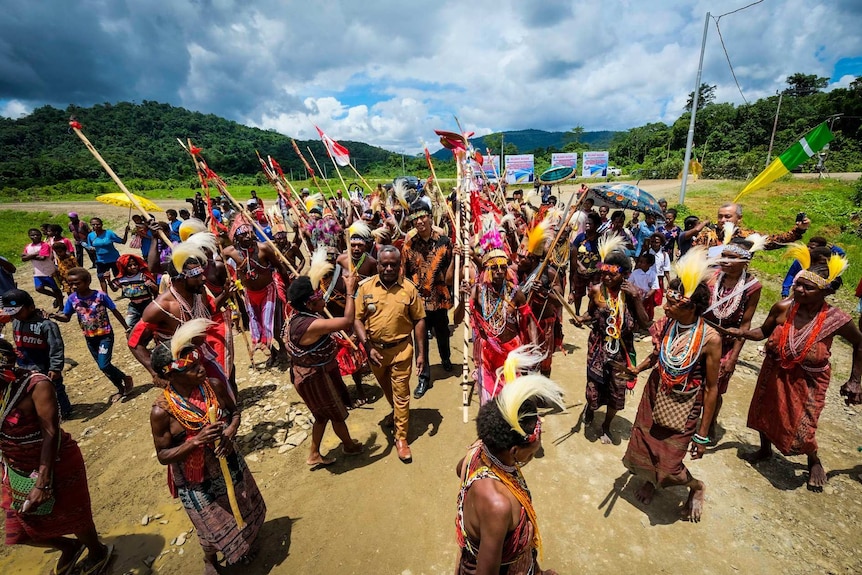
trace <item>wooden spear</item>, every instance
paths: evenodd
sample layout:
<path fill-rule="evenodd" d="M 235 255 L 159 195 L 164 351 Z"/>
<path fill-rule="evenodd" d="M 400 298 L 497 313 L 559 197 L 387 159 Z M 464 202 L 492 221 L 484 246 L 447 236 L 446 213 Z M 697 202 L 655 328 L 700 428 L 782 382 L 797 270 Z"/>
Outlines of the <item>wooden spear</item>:
<path fill-rule="evenodd" d="M 225 480 L 226 488 L 231 509 L 233 514 L 239 531 L 242 531 L 246 526 L 237 502 L 234 485 L 227 461 L 224 457 L 219 457 L 218 459 L 224 480 Z M 217 423 L 217 406 L 211 406 L 208 411 L 209 420 L 211 424 Z M 215 447 L 218 448 L 222 440 L 215 440 Z"/>
<path fill-rule="evenodd" d="M 81 124 L 75 119 L 71 118 L 69 122 L 69 126 L 85 145 L 91 153 L 103 167 L 111 178 L 126 195 L 132 204 L 148 222 L 153 218 L 143 207 L 134 195 L 128 189 L 83 133 Z M 167 246 L 173 245 L 165 233 L 160 229 L 158 233 Z"/>
<path fill-rule="evenodd" d="M 317 162 L 316 158 L 311 150 L 309 146 L 307 146 L 307 150 L 311 157 L 319 173 L 323 173 L 318 162 Z M 323 180 L 330 194 L 330 197 L 334 196 L 334 192 L 328 182 L 328 178 L 324 177 Z M 340 171 L 339 176 L 340 178 Z M 343 179 L 342 182 L 343 184 Z"/>

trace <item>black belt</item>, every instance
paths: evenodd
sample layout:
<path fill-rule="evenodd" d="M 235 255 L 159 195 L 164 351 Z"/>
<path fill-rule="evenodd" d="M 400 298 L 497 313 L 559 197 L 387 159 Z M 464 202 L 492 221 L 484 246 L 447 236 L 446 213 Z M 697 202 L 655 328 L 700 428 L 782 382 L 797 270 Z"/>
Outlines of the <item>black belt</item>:
<path fill-rule="evenodd" d="M 396 347 L 404 342 L 411 337 L 408 335 L 394 342 L 381 342 L 370 340 L 369 341 L 374 347 L 382 349 L 388 349 Z"/>

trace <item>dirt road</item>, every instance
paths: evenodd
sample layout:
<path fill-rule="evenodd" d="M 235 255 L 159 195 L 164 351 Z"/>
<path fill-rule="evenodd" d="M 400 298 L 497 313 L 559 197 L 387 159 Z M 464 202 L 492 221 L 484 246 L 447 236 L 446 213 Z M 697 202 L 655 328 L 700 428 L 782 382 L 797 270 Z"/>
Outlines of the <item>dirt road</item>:
<path fill-rule="evenodd" d="M 782 458 L 753 467 L 738 457 L 752 450 L 757 437 L 744 423 L 760 360 L 756 345 L 748 342 L 720 418 L 724 431 L 719 445 L 688 467 L 707 484 L 705 516 L 699 525 L 678 520 L 685 490 L 677 488 L 659 492 L 650 507 L 634 499 L 635 484 L 620 463 L 646 376 L 614 423 L 614 445 L 600 444 L 597 424 L 586 428 L 579 422 L 584 400 L 586 331 L 565 325 L 566 354 L 555 354 L 553 376 L 566 390 L 567 410 L 545 416 L 543 454 L 523 470 L 533 493 L 545 545 L 543 566 L 564 573 L 820 573 L 853 574 L 862 572 L 862 552 L 856 532 L 862 511 L 862 461 L 856 447 L 862 444 L 862 409 L 845 407 L 836 392 L 848 376 L 850 361 L 846 345 L 835 344 L 833 383 L 817 436 L 830 481 L 822 495 L 806 491 L 805 458 Z M 258 559 L 249 567 L 229 571 L 242 574 L 289 573 L 427 575 L 452 573 L 457 550 L 453 533 L 458 482 L 453 468 L 475 437 L 475 423 L 462 424 L 460 374 L 447 376 L 432 350 L 434 386 L 422 400 L 411 400 L 411 441 L 414 463 L 400 463 L 379 423 L 389 409 L 375 384 L 375 402 L 351 413 L 348 423 L 354 436 L 365 443 L 367 454 L 345 460 L 331 431 L 324 436 L 323 451 L 340 458 L 334 466 L 312 471 L 304 464 L 308 442 L 288 451 L 279 443 L 290 433 L 302 430 L 302 418 L 292 408 L 304 409 L 285 372 L 249 370 L 247 353 L 238 340 L 237 358 L 243 415 L 241 446 L 269 507 Z M 150 407 L 157 394 L 123 344 L 115 352 L 118 365 L 136 377 L 136 397 L 125 404 L 106 405 L 113 386 L 97 371 L 75 323 L 61 325 L 70 361 L 66 381 L 77 415 L 63 426 L 79 441 L 86 460 L 97 528 L 118 550 L 112 573 L 150 573 L 183 574 L 200 572 L 202 553 L 193 533 L 183 545 L 171 544 L 192 527 L 179 503 L 168 496 L 165 468 L 156 461 L 148 421 Z M 0 549 L 0 572 L 8 575 L 48 574 L 58 554 L 25 547 Z M 454 363 L 462 361 L 460 331 L 452 343 Z M 31 286 L 28 265 L 19 274 L 20 286 Z M 639 357 L 647 353 L 647 341 L 637 345 Z M 47 298 L 36 295 L 37 303 L 48 306 Z"/>

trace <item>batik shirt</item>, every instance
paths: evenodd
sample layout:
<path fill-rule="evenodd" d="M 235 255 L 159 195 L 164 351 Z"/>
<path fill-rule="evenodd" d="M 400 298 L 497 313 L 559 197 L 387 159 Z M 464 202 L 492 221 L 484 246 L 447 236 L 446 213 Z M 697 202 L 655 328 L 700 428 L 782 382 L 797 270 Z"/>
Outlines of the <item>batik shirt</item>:
<path fill-rule="evenodd" d="M 439 309 L 450 309 L 452 305 L 452 294 L 446 280 L 446 274 L 452 259 L 452 246 L 449 238 L 433 230 L 427 240 L 423 240 L 418 234 L 410 234 L 405 241 L 403 252 L 403 266 L 404 276 L 415 284 L 425 304 L 425 311 L 435 311 Z"/>

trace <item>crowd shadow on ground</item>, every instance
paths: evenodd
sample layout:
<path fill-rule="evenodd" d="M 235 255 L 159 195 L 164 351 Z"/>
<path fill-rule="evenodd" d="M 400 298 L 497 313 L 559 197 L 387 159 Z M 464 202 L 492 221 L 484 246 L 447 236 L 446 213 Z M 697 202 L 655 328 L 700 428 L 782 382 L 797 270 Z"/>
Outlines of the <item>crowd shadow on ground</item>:
<path fill-rule="evenodd" d="M 292 527 L 302 517 L 294 519 L 286 516 L 267 520 L 262 526 L 257 540 L 255 559 L 248 565 L 236 565 L 223 568 L 220 572 L 226 575 L 260 575 L 269 574 L 286 560 L 290 553 Z"/>
<path fill-rule="evenodd" d="M 576 422 L 567 433 L 553 440 L 553 445 L 560 445 L 571 437 L 583 431 L 585 439 L 592 443 L 599 441 L 603 435 L 601 428 L 606 413 L 604 407 L 594 413 L 594 420 L 589 424 L 585 422 L 587 405 L 579 402 L 567 408 L 567 410 L 583 405 Z M 631 421 L 617 413 L 610 426 L 612 445 L 619 445 L 630 439 L 633 425 Z"/>
<path fill-rule="evenodd" d="M 606 519 L 610 517 L 618 501 L 622 499 L 643 513 L 649 520 L 650 526 L 663 525 L 668 525 L 684 520 L 683 509 L 688 497 L 688 488 L 681 486 L 677 486 L 661 489 L 656 489 L 653 499 L 648 505 L 637 499 L 636 493 L 644 483 L 643 479 L 637 477 L 628 471 L 624 471 L 614 482 L 609 492 L 598 506 L 599 511 L 604 509 L 604 515 Z"/>
<path fill-rule="evenodd" d="M 145 533 L 131 533 L 122 535 L 103 537 L 102 543 L 114 546 L 114 556 L 108 572 L 117 573 L 125 573 L 145 566 L 145 559 L 158 557 L 164 551 L 166 544 L 166 539 L 159 534 Z"/>

